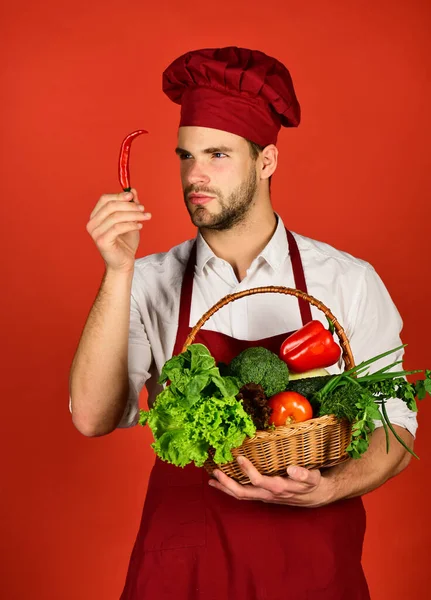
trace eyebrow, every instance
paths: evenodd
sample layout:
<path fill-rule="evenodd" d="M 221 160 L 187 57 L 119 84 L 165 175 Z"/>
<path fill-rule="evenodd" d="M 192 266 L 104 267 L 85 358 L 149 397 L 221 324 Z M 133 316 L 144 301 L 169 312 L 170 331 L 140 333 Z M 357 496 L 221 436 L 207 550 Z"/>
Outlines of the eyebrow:
<path fill-rule="evenodd" d="M 231 153 L 235 151 L 232 148 L 222 145 L 221 146 L 205 148 L 202 152 L 204 154 L 225 153 Z M 179 147 L 178 146 L 175 150 L 176 155 L 185 154 L 191 154 L 191 152 Z"/>

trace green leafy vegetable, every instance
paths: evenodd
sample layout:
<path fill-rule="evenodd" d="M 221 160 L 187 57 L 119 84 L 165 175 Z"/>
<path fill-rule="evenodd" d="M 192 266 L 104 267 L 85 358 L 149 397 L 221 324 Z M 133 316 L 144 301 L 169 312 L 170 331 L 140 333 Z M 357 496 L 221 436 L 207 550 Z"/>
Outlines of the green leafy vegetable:
<path fill-rule="evenodd" d="M 374 362 L 402 348 L 401 346 L 364 362 L 350 370 L 335 376 L 331 376 L 324 387 L 312 395 L 312 401 L 320 406 L 318 416 L 333 414 L 340 418 L 345 418 L 353 423 L 351 441 L 347 449 L 348 454 L 354 458 L 359 458 L 368 448 L 370 434 L 375 430 L 375 421 L 381 420 L 385 431 L 388 451 L 389 447 L 389 429 L 403 446 L 410 453 L 417 458 L 416 454 L 405 445 L 404 441 L 400 438 L 390 422 L 386 409 L 386 402 L 392 398 L 398 398 L 404 401 L 411 410 L 417 411 L 416 398 L 423 399 L 427 393 L 431 396 L 431 370 L 425 370 L 425 379 L 412 383 L 408 382 L 405 377 L 422 371 L 406 371 L 388 372 L 400 362 L 391 364 L 372 374 L 366 373 L 367 367 Z"/>
<path fill-rule="evenodd" d="M 426 370 L 425 373 L 426 379 L 424 380 L 420 380 L 416 382 L 416 390 L 418 399 L 421 400 L 425 398 L 426 394 L 431 395 L 431 370 Z"/>
<path fill-rule="evenodd" d="M 242 352 L 232 360 L 229 366 L 230 373 L 241 381 L 242 385 L 250 383 L 260 384 L 264 389 L 266 396 L 270 397 L 282 391 L 286 390 L 289 380 L 289 371 L 285 362 L 280 359 L 277 355 L 265 348 L 261 347 L 251 347 Z"/>
<path fill-rule="evenodd" d="M 346 418 L 350 421 L 353 421 L 357 418 L 358 412 L 357 404 L 367 402 L 369 395 L 366 390 L 350 382 L 346 382 L 344 385 L 340 385 L 331 392 L 326 394 L 318 395 L 321 399 L 319 414 L 320 416 L 333 414 L 339 418 Z M 374 404 L 374 398 L 372 400 Z"/>
<path fill-rule="evenodd" d="M 239 391 L 238 381 L 232 376 L 222 377 L 208 349 L 203 344 L 191 344 L 185 352 L 172 358 L 164 365 L 159 382 L 169 384 L 157 397 L 153 407 L 148 411 L 141 410 L 139 422 L 142 426 L 148 423 L 156 440 L 152 446 L 157 455 L 163 460 L 182 467 L 192 462 L 201 467 L 208 457 L 208 449 L 213 449 L 216 463 L 221 464 L 234 460 L 230 450 L 241 445 L 246 436 L 253 436 L 256 430 L 252 420 L 236 397 Z"/>

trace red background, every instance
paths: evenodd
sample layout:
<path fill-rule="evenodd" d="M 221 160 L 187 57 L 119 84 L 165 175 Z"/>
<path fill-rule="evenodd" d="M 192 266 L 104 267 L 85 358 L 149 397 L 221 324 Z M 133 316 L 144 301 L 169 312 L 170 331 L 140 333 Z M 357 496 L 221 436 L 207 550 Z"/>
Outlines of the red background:
<path fill-rule="evenodd" d="M 73 428 L 68 411 L 68 370 L 79 336 L 103 272 L 102 262 L 84 227 L 100 194 L 117 190 L 116 156 L 123 136 L 135 128 L 146 127 L 152 134 L 136 140 L 132 154 L 132 181 L 154 216 L 143 230 L 140 255 L 165 250 L 194 234 L 182 201 L 175 147 L 179 111 L 161 92 L 161 73 L 171 60 L 191 48 L 231 45 L 254 47 L 280 58 L 291 70 L 303 111 L 303 124 L 280 135 L 280 166 L 273 183 L 274 206 L 292 230 L 330 243 L 371 262 L 384 280 L 405 321 L 403 338 L 408 344 L 406 367 L 431 369 L 429 306 L 430 292 L 429 209 L 430 189 L 430 3 L 426 0 L 307 1 L 277 0 L 267 4 L 255 0 L 218 3 L 159 1 L 155 3 L 75 0 L 65 2 L 17 0 L 3 11 L 1 39 L 3 58 L 2 114 L 2 295 L 3 338 L 2 351 L 2 503 L 1 596 L 10 600 L 118 599 L 138 524 L 152 460 L 148 432 L 137 428 L 98 439 L 86 439 Z M 422 405 L 416 449 L 420 456 L 405 473 L 365 498 L 369 516 L 364 561 L 373 600 L 429 598 L 429 543 L 431 536 L 428 502 L 430 462 L 429 447 L 431 403 Z"/>

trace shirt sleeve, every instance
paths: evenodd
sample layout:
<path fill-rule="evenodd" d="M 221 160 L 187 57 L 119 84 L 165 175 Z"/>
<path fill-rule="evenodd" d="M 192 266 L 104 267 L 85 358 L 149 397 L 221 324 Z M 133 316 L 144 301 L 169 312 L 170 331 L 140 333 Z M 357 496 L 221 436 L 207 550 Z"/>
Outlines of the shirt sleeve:
<path fill-rule="evenodd" d="M 364 276 L 359 286 L 355 300 L 352 304 L 353 312 L 348 321 L 353 324 L 350 331 L 346 331 L 356 364 L 402 345 L 400 335 L 403 324 L 401 317 L 385 286 L 373 267 L 368 265 L 365 270 Z M 415 412 L 411 411 L 401 399 L 394 398 L 387 401 L 386 408 L 390 422 L 405 428 L 415 437 L 417 428 L 417 417 Z M 402 349 L 370 365 L 370 374 L 394 362 L 402 359 L 405 350 Z M 398 371 L 402 369 L 401 363 L 392 369 Z M 377 427 L 382 426 L 381 421 L 374 421 Z"/>
<path fill-rule="evenodd" d="M 150 369 L 153 358 L 151 348 L 142 318 L 141 312 L 132 291 L 131 300 L 128 351 L 128 362 L 129 394 L 127 404 L 122 418 L 118 426 L 120 428 L 124 428 L 133 426 L 137 424 L 139 416 L 139 396 L 142 389 L 146 382 L 150 377 Z"/>

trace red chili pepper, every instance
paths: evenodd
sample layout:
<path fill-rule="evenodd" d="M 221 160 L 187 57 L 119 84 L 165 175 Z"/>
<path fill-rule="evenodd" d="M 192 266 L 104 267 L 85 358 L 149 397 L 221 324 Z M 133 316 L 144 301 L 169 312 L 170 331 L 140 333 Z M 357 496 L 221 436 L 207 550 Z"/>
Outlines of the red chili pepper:
<path fill-rule="evenodd" d="M 123 141 L 121 146 L 119 160 L 119 178 L 120 184 L 122 188 L 125 192 L 129 192 L 131 189 L 130 181 L 129 162 L 130 150 L 131 144 L 134 138 L 140 135 L 148 132 L 145 130 L 137 130 L 128 135 Z"/>
<path fill-rule="evenodd" d="M 291 371 L 298 373 L 302 373 L 312 369 L 328 367 L 334 364 L 339 360 L 341 353 L 341 349 L 334 340 L 332 323 L 330 323 L 330 330 L 325 329 L 324 325 L 319 321 L 313 320 L 287 338 L 283 343 L 280 350 L 280 357 L 287 365 Z"/>

